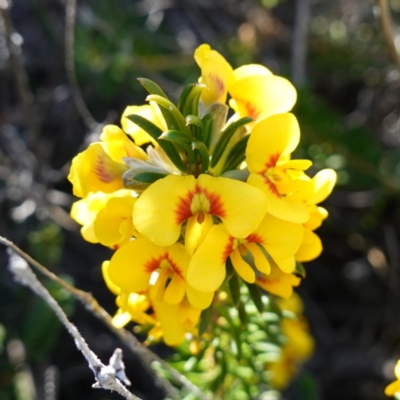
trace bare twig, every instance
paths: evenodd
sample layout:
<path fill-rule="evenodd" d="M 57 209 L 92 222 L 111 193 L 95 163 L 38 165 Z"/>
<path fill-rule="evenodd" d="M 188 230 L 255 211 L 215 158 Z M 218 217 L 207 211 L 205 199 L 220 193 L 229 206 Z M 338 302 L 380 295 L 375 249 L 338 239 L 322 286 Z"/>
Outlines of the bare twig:
<path fill-rule="evenodd" d="M 55 313 L 65 327 L 74 339 L 77 347 L 83 354 L 93 372 L 97 382 L 92 386 L 95 388 L 101 388 L 115 391 L 128 400 L 140 400 L 138 397 L 129 392 L 121 382 L 121 375 L 125 384 L 129 383 L 125 375 L 122 359 L 122 353 L 120 349 L 116 349 L 110 360 L 109 365 L 104 365 L 92 351 L 78 330 L 68 319 L 63 310 L 37 278 L 25 260 L 13 251 L 9 249 L 10 258 L 9 267 L 15 278 L 19 283 L 30 288 L 36 294 L 44 300 Z"/>
<path fill-rule="evenodd" d="M 91 294 L 75 288 L 54 274 L 27 254 L 13 243 L 5 238 L 0 236 L 0 243 L 11 249 L 44 275 L 54 281 L 67 290 L 101 321 L 110 328 L 130 350 L 139 356 L 146 366 L 150 366 L 153 361 L 159 362 L 171 375 L 179 383 L 202 400 L 211 400 L 199 388 L 169 365 L 161 358 L 141 343 L 135 336 L 125 329 L 119 329 L 113 326 L 112 321 L 112 317 L 100 306 L 95 298 Z M 161 384 L 168 395 L 175 399 L 178 398 L 175 388 L 166 380 L 163 380 L 158 383 Z"/>
<path fill-rule="evenodd" d="M 379 8 L 378 17 L 382 30 L 387 49 L 390 57 L 393 63 L 400 69 L 400 58 L 395 46 L 393 38 L 392 24 L 391 22 L 390 13 L 388 5 L 387 0 L 375 0 L 378 7 Z"/>
<path fill-rule="evenodd" d="M 293 82 L 296 86 L 300 86 L 304 84 L 306 77 L 306 64 L 307 44 L 308 26 L 310 15 L 310 5 L 309 0 L 296 0 L 296 9 L 295 20 L 292 43 L 292 78 Z"/>
<path fill-rule="evenodd" d="M 8 0 L 0 0 L 0 13 L 4 23 L 5 35 L 10 57 L 10 66 L 16 82 L 18 92 L 21 102 L 26 125 L 32 136 L 32 148 L 37 160 L 37 169 L 40 179 L 41 177 L 43 161 L 42 157 L 40 132 L 35 118 L 34 105 L 34 98 L 29 86 L 29 79 L 23 64 L 21 48 L 18 39 L 17 41 L 18 36 L 13 25 L 9 12 L 10 4 Z"/>
<path fill-rule="evenodd" d="M 76 0 L 68 0 L 66 7 L 65 34 L 65 62 L 67 77 L 72 93 L 75 104 L 79 113 L 90 131 L 95 132 L 99 131 L 102 125 L 96 121 L 87 107 L 84 100 L 77 80 L 75 67 L 74 54 L 75 25 L 76 15 Z"/>

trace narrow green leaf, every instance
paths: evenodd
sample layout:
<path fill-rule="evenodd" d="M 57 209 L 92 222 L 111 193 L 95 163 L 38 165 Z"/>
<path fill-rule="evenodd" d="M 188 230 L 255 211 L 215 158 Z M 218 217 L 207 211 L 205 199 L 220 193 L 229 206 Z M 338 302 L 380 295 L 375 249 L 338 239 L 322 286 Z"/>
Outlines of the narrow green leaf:
<path fill-rule="evenodd" d="M 187 115 L 185 119 L 186 119 L 186 125 L 195 125 L 201 128 L 204 128 L 204 126 L 203 122 L 198 116 L 194 115 Z"/>
<path fill-rule="evenodd" d="M 244 306 L 243 303 L 239 303 L 238 307 L 238 311 L 239 317 L 241 321 L 243 327 L 245 327 L 247 325 L 248 321 L 248 316 L 247 314 Z"/>
<path fill-rule="evenodd" d="M 237 168 L 245 159 L 246 156 L 245 152 L 246 152 L 247 143 L 250 137 L 250 135 L 246 135 L 237 142 L 232 148 L 228 154 L 226 161 L 224 166 L 223 173 Z"/>
<path fill-rule="evenodd" d="M 230 280 L 232 276 L 235 272 L 233 265 L 230 259 L 230 257 L 228 257 L 226 261 L 226 279 L 229 280 Z"/>
<path fill-rule="evenodd" d="M 184 132 L 176 130 L 170 130 L 163 132 L 159 137 L 159 139 L 167 140 L 176 142 L 180 142 L 189 143 L 193 140 L 193 136 L 187 132 Z"/>
<path fill-rule="evenodd" d="M 295 271 L 301 278 L 306 278 L 306 272 L 305 268 L 302 263 L 298 262 L 296 262 L 296 266 Z"/>
<path fill-rule="evenodd" d="M 154 95 L 158 95 L 168 99 L 167 95 L 164 92 L 157 84 L 149 79 L 145 78 L 138 78 L 139 83 L 144 87 L 149 94 Z"/>
<path fill-rule="evenodd" d="M 191 92 L 189 93 L 184 110 L 184 115 L 190 115 L 188 114 L 197 115 L 199 114 L 199 102 L 202 92 L 206 87 L 205 85 L 201 83 L 196 83 Z"/>
<path fill-rule="evenodd" d="M 188 97 L 192 91 L 196 84 L 195 83 L 191 83 L 191 84 L 186 85 L 182 91 L 178 101 L 178 105 L 177 105 L 180 112 L 185 115 L 184 112 L 185 114 L 186 105 Z"/>
<path fill-rule="evenodd" d="M 154 172 L 139 172 L 137 173 L 132 175 L 132 179 L 140 182 L 147 183 L 154 183 L 154 182 L 167 176 L 168 175 L 160 173 Z"/>
<path fill-rule="evenodd" d="M 235 122 L 231 124 L 222 132 L 221 136 L 218 141 L 212 154 L 211 167 L 213 167 L 217 164 L 223 153 L 230 140 L 236 131 L 241 127 L 253 121 L 253 119 L 249 117 L 244 117 Z"/>
<path fill-rule="evenodd" d="M 163 132 L 162 130 L 150 121 L 143 117 L 137 114 L 133 114 L 128 116 L 129 119 L 137 125 L 148 133 L 160 146 L 165 152 L 170 159 L 177 168 L 183 172 L 186 172 L 187 170 L 178 152 L 175 148 L 173 144 L 167 141 L 159 140 L 159 138 Z"/>
<path fill-rule="evenodd" d="M 199 335 L 201 336 L 206 330 L 209 324 L 212 312 L 212 305 L 210 305 L 207 309 L 203 310 L 201 314 L 199 326 Z"/>
<path fill-rule="evenodd" d="M 170 130 L 180 130 L 184 132 L 188 130 L 186 126 L 186 121 L 184 117 L 175 105 L 169 100 L 159 95 L 149 95 L 146 100 L 149 101 L 153 101 L 160 106 L 163 113 L 164 119 L 166 115 L 170 117 L 166 120 L 167 125 Z"/>
<path fill-rule="evenodd" d="M 241 303 L 240 292 L 240 284 L 239 279 L 236 273 L 233 273 L 229 281 L 229 286 L 232 298 L 233 303 L 236 308 L 238 308 Z"/>
<path fill-rule="evenodd" d="M 249 293 L 252 299 L 254 304 L 259 312 L 262 313 L 264 310 L 264 305 L 262 301 L 261 293 L 259 287 L 255 284 L 251 284 L 247 282 L 245 282 L 249 291 Z"/>
<path fill-rule="evenodd" d="M 159 139 L 169 141 L 175 143 L 183 148 L 187 152 L 188 158 L 190 164 L 195 164 L 196 160 L 196 155 L 192 148 L 190 143 L 193 139 L 191 135 L 179 131 L 173 130 L 164 132 Z"/>
<path fill-rule="evenodd" d="M 192 144 L 192 149 L 198 151 L 202 164 L 202 172 L 204 173 L 208 171 L 209 163 L 209 153 L 207 148 L 203 142 L 199 141 L 193 141 Z"/>
<path fill-rule="evenodd" d="M 208 149 L 210 148 L 211 139 L 213 127 L 213 123 L 215 118 L 215 114 L 214 113 L 210 113 L 205 115 L 202 119 L 202 121 L 204 125 L 203 136 L 203 137 L 199 139 L 205 144 Z"/>

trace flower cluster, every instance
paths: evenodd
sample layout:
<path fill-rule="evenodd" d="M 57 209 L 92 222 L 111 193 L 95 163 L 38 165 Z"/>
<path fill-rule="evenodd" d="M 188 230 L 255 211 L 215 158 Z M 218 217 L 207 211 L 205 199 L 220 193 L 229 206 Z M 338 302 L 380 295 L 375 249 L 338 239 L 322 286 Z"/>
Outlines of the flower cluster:
<path fill-rule="evenodd" d="M 127 107 L 122 117 L 121 128 L 111 125 L 105 127 L 99 140 L 74 158 L 69 176 L 75 195 L 82 198 L 74 204 L 71 213 L 73 218 L 82 225 L 82 234 L 87 241 L 102 244 L 116 250 L 111 259 L 103 264 L 103 275 L 108 286 L 117 296 L 118 311 L 113 321 L 119 327 L 130 321 L 152 326 L 148 336 L 164 339 L 168 345 L 178 345 L 188 333 L 197 336 L 200 314 L 212 305 L 215 292 L 228 280 L 231 285 L 232 297 L 235 291 L 231 284 L 237 276 L 254 290 L 259 288 L 287 299 L 300 282 L 301 268 L 299 262 L 312 260 L 322 252 L 321 241 L 314 232 L 327 216 L 327 210 L 318 206 L 330 193 L 336 181 L 335 171 L 324 169 L 311 178 L 304 172 L 312 165 L 311 161 L 290 158 L 300 139 L 300 129 L 295 116 L 289 112 L 296 101 L 296 91 L 289 81 L 273 74 L 262 65 L 245 65 L 234 70 L 220 54 L 205 44 L 196 49 L 195 59 L 201 70 L 199 82 L 185 87 L 176 106 L 171 102 L 159 86 L 147 79 L 138 79 L 150 94 L 147 98 L 148 105 Z M 229 106 L 224 103 L 230 95 Z"/>

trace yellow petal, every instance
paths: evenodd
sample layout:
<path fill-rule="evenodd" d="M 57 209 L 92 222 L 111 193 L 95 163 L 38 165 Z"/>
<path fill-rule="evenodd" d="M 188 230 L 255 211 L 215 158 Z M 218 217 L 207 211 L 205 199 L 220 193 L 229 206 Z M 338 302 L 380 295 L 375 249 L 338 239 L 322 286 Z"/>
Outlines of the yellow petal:
<path fill-rule="evenodd" d="M 276 186 L 266 178 L 259 174 L 250 174 L 247 182 L 251 185 L 257 187 L 262 190 L 265 196 L 267 212 L 283 220 L 296 223 L 306 223 L 310 215 L 309 209 L 306 204 L 300 201 L 291 200 L 290 196 L 285 197 L 280 194 Z"/>
<path fill-rule="evenodd" d="M 122 328 L 132 320 L 131 316 L 129 312 L 123 312 L 120 308 L 115 315 L 113 317 L 112 321 L 112 325 L 117 328 L 120 329 Z"/>
<path fill-rule="evenodd" d="M 159 258 L 165 254 L 167 249 L 157 246 L 144 238 L 140 238 L 125 244 L 115 252 L 111 259 L 108 271 L 110 279 L 123 290 L 129 292 L 142 292 L 148 289 L 151 273 L 159 267 Z"/>
<path fill-rule="evenodd" d="M 306 201 L 310 204 L 318 204 L 323 201 L 329 196 L 332 191 L 337 179 L 337 175 L 335 171 L 331 169 L 325 169 L 320 171 L 314 176 L 312 180 L 313 188 L 313 195 Z"/>
<path fill-rule="evenodd" d="M 270 293 L 286 299 L 290 298 L 293 293 L 293 288 L 299 285 L 302 279 L 292 274 L 287 274 L 283 272 L 278 268 L 274 267 L 272 270 L 270 275 L 261 275 L 257 277 L 256 283 L 265 290 Z"/>
<path fill-rule="evenodd" d="M 211 103 L 225 103 L 227 95 L 227 91 L 234 78 L 232 67 L 230 65 L 221 54 L 214 50 L 207 44 L 203 44 L 196 49 L 194 56 L 196 62 L 201 69 L 201 82 L 208 87 L 202 92 L 201 99 L 207 108 Z"/>
<path fill-rule="evenodd" d="M 303 240 L 303 234 L 304 230 L 302 225 L 285 221 L 284 221 L 269 214 L 267 214 L 255 232 L 247 237 L 248 242 L 253 242 L 261 244 L 274 260 L 277 259 L 285 259 L 294 256 L 298 250 Z"/>
<path fill-rule="evenodd" d="M 400 380 L 396 380 L 387 386 L 384 391 L 386 396 L 393 396 L 397 393 L 400 392 Z"/>
<path fill-rule="evenodd" d="M 310 213 L 310 217 L 308 221 L 304 224 L 304 227 L 309 229 L 313 231 L 314 230 L 321 226 L 322 222 L 328 217 L 328 211 L 322 207 L 316 207 L 318 206 L 308 204 Z"/>
<path fill-rule="evenodd" d="M 252 76 L 271 76 L 273 75 L 271 71 L 264 66 L 263 65 L 255 64 L 247 64 L 249 65 L 244 65 L 238 68 L 237 68 L 233 71 L 234 75 L 236 81 Z"/>
<path fill-rule="evenodd" d="M 230 254 L 230 258 L 232 262 L 234 268 L 241 278 L 247 282 L 252 283 L 256 282 L 255 281 L 255 274 L 253 270 L 248 263 L 244 261 L 237 249 Z"/>
<path fill-rule="evenodd" d="M 180 303 L 183 299 L 185 295 L 186 286 L 185 282 L 178 274 L 174 274 L 166 289 L 165 288 L 164 296 L 163 300 L 168 303 L 171 304 L 176 304 Z"/>
<path fill-rule="evenodd" d="M 85 197 L 91 192 L 98 192 L 111 193 L 123 188 L 122 175 L 128 168 L 128 166 L 114 161 L 105 151 L 101 143 L 93 143 L 83 152 L 78 154 L 73 160 L 68 178 L 73 185 L 73 193 L 78 197 Z"/>
<path fill-rule="evenodd" d="M 243 182 L 221 177 L 216 178 L 203 174 L 198 179 L 199 185 L 210 193 L 210 213 L 221 218 L 228 233 L 235 237 L 241 238 L 245 237 L 255 230 L 264 217 L 266 209 L 266 205 L 264 202 L 264 196 L 261 191 Z"/>
<path fill-rule="evenodd" d="M 191 217 L 190 204 L 188 206 L 186 200 L 190 193 L 194 191 L 196 183 L 194 176 L 182 176 L 170 175 L 165 178 L 159 180 L 154 183 L 142 193 L 135 205 L 133 211 L 133 222 L 135 227 L 142 235 L 160 246 L 167 246 L 171 245 L 177 241 L 180 235 L 180 226 L 187 218 Z"/>
<path fill-rule="evenodd" d="M 118 162 L 123 163 L 122 157 L 129 157 L 144 160 L 148 160 L 148 156 L 144 150 L 134 144 L 118 126 L 112 125 L 108 125 L 103 128 L 103 131 L 100 137 L 101 141 L 103 141 L 107 152 L 113 160 Z"/>
<path fill-rule="evenodd" d="M 175 346 L 180 344 L 184 340 L 185 332 L 183 325 L 179 321 L 180 314 L 180 310 L 179 305 L 172 305 L 162 301 L 158 302 L 153 303 L 156 315 L 156 319 L 160 322 L 164 338 L 165 343 L 170 346 Z"/>
<path fill-rule="evenodd" d="M 200 219 L 196 216 L 190 217 L 187 223 L 185 234 L 185 245 L 188 250 L 190 254 L 193 254 L 198 247 L 202 242 L 213 225 L 212 215 L 208 214 L 203 214 L 199 223 L 198 219 Z"/>
<path fill-rule="evenodd" d="M 105 282 L 107 287 L 110 291 L 116 295 L 119 295 L 121 291 L 119 287 L 110 279 L 108 270 L 110 262 L 108 261 L 104 261 L 102 264 L 102 272 L 103 278 Z"/>
<path fill-rule="evenodd" d="M 254 75 L 245 77 L 234 82 L 229 88 L 229 92 L 236 104 L 240 117 L 249 116 L 255 120 L 259 120 L 275 114 L 283 113 L 291 110 L 296 101 L 297 95 L 294 86 L 287 80 L 281 77 L 263 74 L 264 75 Z"/>
<path fill-rule="evenodd" d="M 298 123 L 294 115 L 289 113 L 285 113 L 271 116 L 262 120 L 255 125 L 249 139 L 246 150 L 246 160 L 250 173 L 263 173 L 267 168 L 274 167 L 279 160 L 281 156 L 286 156 L 292 153 L 296 148 L 300 139 L 300 131 Z"/>
<path fill-rule="evenodd" d="M 187 280 L 189 285 L 199 291 L 214 293 L 222 283 L 226 275 L 225 264 L 226 260 L 232 249 L 233 238 L 228 234 L 222 224 L 218 225 L 214 225 L 210 230 L 208 234 L 191 259 L 187 273 Z"/>
<path fill-rule="evenodd" d="M 271 267 L 269 262 L 266 256 L 256 243 L 252 242 L 254 243 L 248 243 L 246 246 L 247 248 L 251 253 L 253 257 L 256 268 L 261 272 L 268 275 L 271 271 Z"/>
<path fill-rule="evenodd" d="M 294 256 L 283 259 L 274 258 L 274 260 L 278 267 L 284 272 L 289 274 L 293 272 L 295 270 L 296 266 L 296 261 Z"/>
<path fill-rule="evenodd" d="M 211 214 L 220 218 L 223 222 L 228 232 L 235 237 L 244 237 L 251 233 L 258 226 L 265 214 L 266 204 L 263 200 L 264 196 L 260 190 L 245 183 L 226 178 L 217 178 L 202 174 L 197 180 L 192 176 L 180 176 L 170 175 L 152 184 L 140 197 L 134 206 L 133 215 L 134 225 L 141 234 L 159 245 L 166 246 L 170 245 L 178 240 L 180 233 L 180 227 L 183 222 L 194 215 L 205 214 Z"/>
<path fill-rule="evenodd" d="M 142 146 L 142 145 L 150 142 L 157 146 L 157 142 L 146 132 L 137 125 L 127 118 L 130 115 L 135 114 L 143 117 L 147 119 L 157 126 L 164 132 L 167 128 L 163 117 L 157 106 L 151 102 L 149 105 L 135 106 L 128 106 L 125 110 L 122 116 L 121 121 L 121 125 L 123 130 L 133 138 L 137 146 Z"/>
<path fill-rule="evenodd" d="M 305 262 L 310 261 L 318 257 L 321 253 L 323 249 L 321 240 L 315 233 L 308 229 L 304 227 L 304 238 L 302 243 L 299 249 L 296 254 L 296 260 L 301 262 Z"/>
<path fill-rule="evenodd" d="M 195 289 L 188 285 L 186 287 L 186 292 L 187 298 L 191 305 L 194 307 L 202 310 L 208 308 L 211 304 L 214 296 L 214 292 L 201 292 Z"/>
<path fill-rule="evenodd" d="M 129 195 L 124 197 L 117 197 L 109 199 L 105 207 L 101 210 L 99 212 L 94 222 L 94 228 L 95 234 L 100 243 L 106 246 L 113 247 L 128 242 L 135 230 L 134 230 L 132 222 L 132 213 L 133 207 L 137 199 Z M 124 222 L 128 222 L 128 225 L 124 232 L 121 231 L 121 227 Z"/>

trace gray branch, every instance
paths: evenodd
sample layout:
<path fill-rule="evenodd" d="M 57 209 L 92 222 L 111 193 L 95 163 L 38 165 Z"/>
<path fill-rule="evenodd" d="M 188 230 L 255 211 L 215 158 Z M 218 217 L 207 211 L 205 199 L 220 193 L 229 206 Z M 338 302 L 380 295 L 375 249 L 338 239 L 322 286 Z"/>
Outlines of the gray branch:
<path fill-rule="evenodd" d="M 77 347 L 82 353 L 86 359 L 95 376 L 96 382 L 92 387 L 105 389 L 117 392 L 123 397 L 128 400 L 140 400 L 138 397 L 129 392 L 121 382 L 126 384 L 130 384 L 129 380 L 126 378 L 124 365 L 122 361 L 122 353 L 121 349 L 116 349 L 110 360 L 109 365 L 104 365 L 90 348 L 78 330 L 68 319 L 63 310 L 37 278 L 25 260 L 18 255 L 13 250 L 8 249 L 10 257 L 9 268 L 13 274 L 16 281 L 23 285 L 28 287 L 36 294 L 44 300 L 55 313 L 65 327 L 74 339 Z"/>

